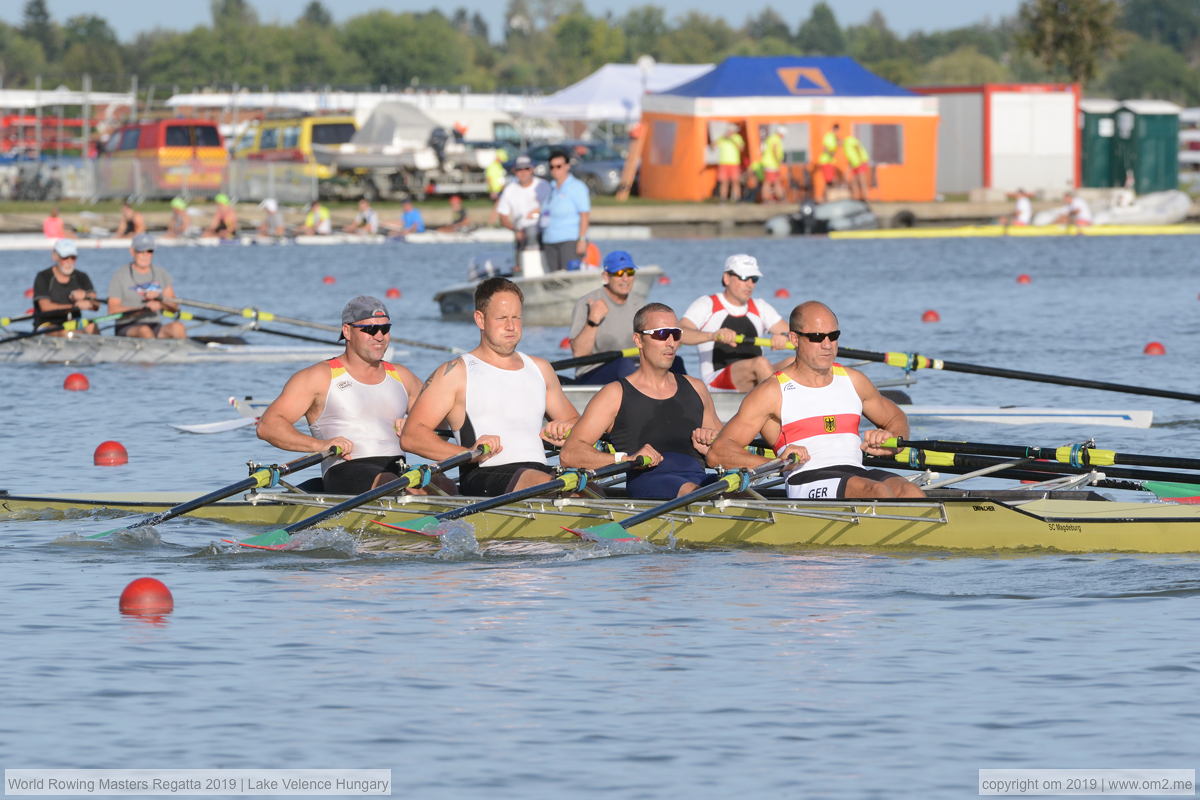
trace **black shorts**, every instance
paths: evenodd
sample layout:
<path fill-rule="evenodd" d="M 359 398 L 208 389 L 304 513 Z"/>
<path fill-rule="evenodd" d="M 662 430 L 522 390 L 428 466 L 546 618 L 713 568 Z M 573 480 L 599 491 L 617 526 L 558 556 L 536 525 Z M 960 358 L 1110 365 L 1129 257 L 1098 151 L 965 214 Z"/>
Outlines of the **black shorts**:
<path fill-rule="evenodd" d="M 546 480 L 551 480 L 556 474 L 552 468 L 537 462 L 516 462 L 492 467 L 485 466 L 463 471 L 459 483 L 460 493 L 467 496 L 495 497 L 510 492 L 517 481 L 520 472 L 526 469 L 533 469 L 543 472 L 548 476 Z"/>
<path fill-rule="evenodd" d="M 371 489 L 377 476 L 384 473 L 390 476 L 388 480 L 396 479 L 407 468 L 401 456 L 380 456 L 374 457 L 352 458 L 336 464 L 328 469 L 323 476 L 324 492 L 351 495 L 361 494 Z"/>
<path fill-rule="evenodd" d="M 127 331 L 131 328 L 138 325 L 142 325 L 150 328 L 156 337 L 162 326 L 161 322 L 143 322 L 133 321 L 116 324 L 114 328 L 114 335 L 119 336 L 128 336 Z"/>
<path fill-rule="evenodd" d="M 815 499 L 844 498 L 846 483 L 850 477 L 859 477 L 878 482 L 882 482 L 899 476 L 892 472 L 849 465 L 835 466 L 810 470 L 793 472 L 787 479 L 787 493 L 790 499 Z"/>

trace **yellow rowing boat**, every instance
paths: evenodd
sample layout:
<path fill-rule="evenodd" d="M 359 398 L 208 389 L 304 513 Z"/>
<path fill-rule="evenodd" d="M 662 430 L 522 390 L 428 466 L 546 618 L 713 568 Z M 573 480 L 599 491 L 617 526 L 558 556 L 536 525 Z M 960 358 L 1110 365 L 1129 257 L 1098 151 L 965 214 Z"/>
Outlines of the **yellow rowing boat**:
<path fill-rule="evenodd" d="M 1006 226 L 990 224 L 985 225 L 950 227 L 923 227 L 831 232 L 827 235 L 832 239 L 890 239 L 935 238 L 1041 237 L 1052 236 L 1145 236 L 1168 235 L 1200 235 L 1200 224 L 1144 225 L 1097 225 L 1080 228 L 1061 225 L 1031 226 Z"/>

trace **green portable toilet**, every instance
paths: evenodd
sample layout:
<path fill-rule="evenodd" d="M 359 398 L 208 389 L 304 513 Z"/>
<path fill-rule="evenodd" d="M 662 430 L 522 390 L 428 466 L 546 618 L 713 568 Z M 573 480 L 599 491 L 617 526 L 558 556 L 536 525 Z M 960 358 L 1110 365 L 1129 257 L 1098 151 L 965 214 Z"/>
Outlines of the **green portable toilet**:
<path fill-rule="evenodd" d="M 1116 127 L 1115 114 L 1120 106 L 1116 100 L 1084 98 L 1080 101 L 1081 159 L 1081 186 L 1093 188 L 1110 188 L 1114 171 L 1112 166 L 1113 148 Z"/>
<path fill-rule="evenodd" d="M 1154 192 L 1176 189 L 1178 185 L 1179 116 L 1181 108 L 1173 103 L 1157 100 L 1125 100 L 1115 113 L 1116 129 L 1112 165 L 1112 185 L 1123 185 L 1127 171 L 1132 171 L 1135 181 L 1133 188 L 1138 195 Z"/>

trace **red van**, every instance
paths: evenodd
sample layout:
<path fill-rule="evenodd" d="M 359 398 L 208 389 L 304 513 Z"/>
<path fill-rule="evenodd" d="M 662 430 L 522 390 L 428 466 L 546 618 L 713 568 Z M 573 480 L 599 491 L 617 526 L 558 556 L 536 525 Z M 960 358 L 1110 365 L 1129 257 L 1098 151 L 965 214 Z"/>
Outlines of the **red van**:
<path fill-rule="evenodd" d="M 217 124 L 209 120 L 172 118 L 146 121 L 120 126 L 107 140 L 102 157 L 98 162 L 96 195 L 102 197 L 126 197 L 141 198 L 210 195 L 218 194 L 224 183 L 229 158 Z"/>

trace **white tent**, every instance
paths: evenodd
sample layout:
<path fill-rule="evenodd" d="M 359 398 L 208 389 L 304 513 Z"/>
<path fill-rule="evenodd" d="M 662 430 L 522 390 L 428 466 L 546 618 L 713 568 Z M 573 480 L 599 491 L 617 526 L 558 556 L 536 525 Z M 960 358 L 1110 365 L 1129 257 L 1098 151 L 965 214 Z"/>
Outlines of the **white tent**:
<path fill-rule="evenodd" d="M 659 63 L 650 68 L 644 76 L 637 64 L 607 64 L 591 75 L 557 93 L 527 107 L 520 112 L 525 116 L 547 119 L 622 122 L 627 123 L 637 121 L 641 113 L 641 98 L 645 92 L 661 92 L 696 78 L 712 69 L 712 64 L 688 65 Z"/>

